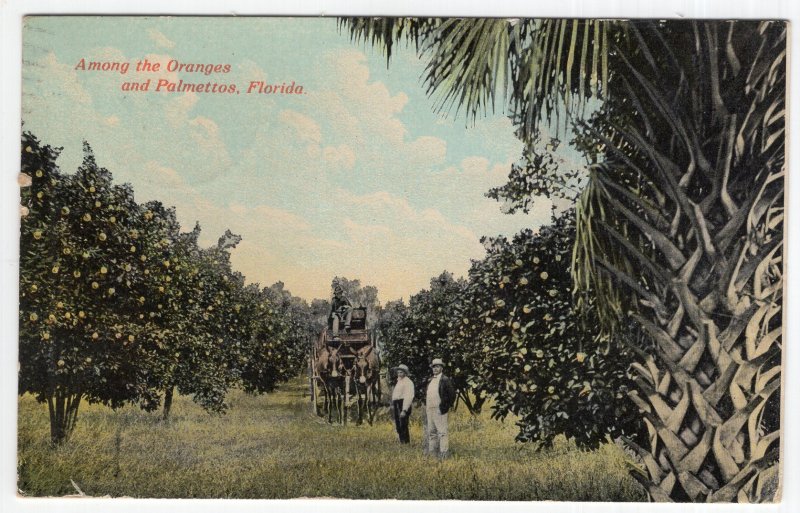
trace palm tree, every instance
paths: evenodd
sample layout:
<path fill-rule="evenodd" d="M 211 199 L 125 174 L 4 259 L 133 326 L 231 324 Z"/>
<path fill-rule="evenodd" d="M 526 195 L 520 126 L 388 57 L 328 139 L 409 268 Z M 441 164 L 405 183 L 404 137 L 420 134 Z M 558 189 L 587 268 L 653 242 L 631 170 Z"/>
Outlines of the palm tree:
<path fill-rule="evenodd" d="M 354 41 L 367 41 L 384 49 L 389 59 L 394 43 L 411 42 L 428 62 L 424 81 L 440 109 L 463 108 L 472 119 L 495 105 L 501 95 L 525 144 L 533 144 L 541 122 L 566 121 L 580 133 L 577 139 L 592 162 L 589 181 L 577 206 L 578 232 L 572 264 L 577 291 L 593 290 L 603 308 L 603 332 L 612 337 L 619 321 L 632 317 L 653 341 L 652 347 L 638 349 L 637 388 L 630 396 L 640 408 L 651 438 L 647 449 L 629 442 L 642 458 L 644 468 L 633 472 L 656 501 L 771 501 L 777 494 L 782 331 L 783 257 L 783 179 L 785 171 L 785 136 L 786 24 L 781 22 L 737 22 L 455 19 L 348 19 L 340 20 Z M 587 99 L 595 95 L 603 101 L 589 116 L 582 115 Z"/>

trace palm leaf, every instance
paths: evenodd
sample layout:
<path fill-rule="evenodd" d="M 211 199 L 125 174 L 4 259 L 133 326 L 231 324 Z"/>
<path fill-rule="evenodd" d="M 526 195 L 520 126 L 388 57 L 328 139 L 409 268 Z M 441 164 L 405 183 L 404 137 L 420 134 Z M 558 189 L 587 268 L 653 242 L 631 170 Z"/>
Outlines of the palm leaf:
<path fill-rule="evenodd" d="M 428 60 L 423 78 L 427 92 L 434 100 L 434 108 L 441 112 L 463 112 L 469 122 L 499 108 L 508 108 L 519 125 L 519 136 L 524 141 L 533 141 L 541 122 L 552 123 L 553 115 L 583 113 L 586 99 L 606 93 L 609 73 L 607 61 L 609 30 L 615 30 L 625 24 L 617 21 L 595 20 L 516 19 L 430 18 L 339 18 L 339 29 L 348 32 L 352 41 L 372 45 L 386 54 L 388 64 L 395 45 L 402 42 L 413 45 L 418 54 Z"/>
<path fill-rule="evenodd" d="M 417 50 L 421 42 L 435 35 L 436 29 L 443 21 L 438 18 L 412 18 L 378 17 L 367 18 L 363 17 L 342 17 L 337 20 L 339 30 L 349 32 L 351 42 L 368 44 L 384 53 L 386 57 L 388 65 L 393 53 L 393 49 L 395 44 L 404 42 L 408 44 L 412 42 Z"/>

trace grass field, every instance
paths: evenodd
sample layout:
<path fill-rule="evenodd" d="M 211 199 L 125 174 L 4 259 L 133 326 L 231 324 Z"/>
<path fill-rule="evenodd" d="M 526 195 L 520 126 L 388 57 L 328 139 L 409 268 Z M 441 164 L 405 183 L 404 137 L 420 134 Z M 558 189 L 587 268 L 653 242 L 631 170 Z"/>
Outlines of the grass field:
<path fill-rule="evenodd" d="M 75 433 L 64 446 L 53 449 L 48 445 L 49 428 L 46 408 L 28 395 L 19 399 L 18 486 L 22 493 L 33 496 L 56 496 L 75 493 L 71 479 L 89 496 L 240 498 L 336 497 L 366 499 L 560 500 L 581 501 L 638 501 L 646 499 L 638 484 L 626 474 L 624 452 L 611 443 L 591 452 L 580 451 L 565 441 L 546 451 L 535 452 L 533 446 L 514 443 L 515 425 L 491 420 L 488 415 L 472 418 L 463 408 L 450 416 L 452 458 L 441 463 L 422 454 L 420 411 L 413 411 L 410 446 L 399 446 L 390 420 L 383 414 L 373 426 L 332 426 L 312 415 L 303 384 L 298 380 L 273 394 L 253 397 L 237 391 L 230 395 L 231 410 L 224 416 L 210 416 L 184 396 L 175 399 L 171 421 L 164 423 L 157 415 L 130 408 L 114 411 L 102 406 L 83 406 Z"/>

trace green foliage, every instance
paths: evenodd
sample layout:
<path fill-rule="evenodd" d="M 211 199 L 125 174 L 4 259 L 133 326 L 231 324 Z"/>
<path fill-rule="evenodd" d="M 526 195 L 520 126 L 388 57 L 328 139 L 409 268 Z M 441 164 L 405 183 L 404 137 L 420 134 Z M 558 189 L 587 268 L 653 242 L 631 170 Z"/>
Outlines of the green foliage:
<path fill-rule="evenodd" d="M 81 399 L 117 408 L 130 401 L 150 410 L 157 408 L 165 396 L 166 416 L 173 391 L 188 395 L 209 411 L 224 412 L 226 391 L 233 385 L 260 392 L 273 390 L 278 383 L 295 376 L 304 365 L 309 336 L 315 332 L 309 306 L 277 284 L 261 291 L 258 286 L 245 286 L 244 277 L 231 269 L 230 252 L 241 238 L 227 231 L 210 249 L 198 247 L 199 227 L 182 234 L 174 211 L 157 202 L 136 204 L 130 185 L 115 185 L 109 170 L 99 167 L 87 143 L 83 163 L 74 175 L 63 174 L 55 164 L 59 151 L 41 143 L 29 132 L 22 137 L 22 172 L 32 183 L 22 189 L 22 202 L 27 211 L 21 222 L 20 301 L 20 393 L 33 393 L 40 402 L 47 402 L 51 417 L 51 441 L 61 443 L 74 428 Z"/>
<path fill-rule="evenodd" d="M 388 366 L 393 368 L 400 364 L 408 365 L 415 385 L 417 397 L 421 398 L 425 392 L 424 382 L 431 374 L 429 366 L 433 358 L 442 358 L 446 364 L 445 373 L 452 378 L 462 400 L 471 411 L 479 411 L 485 399 L 482 389 L 470 383 L 471 370 L 475 368 L 475 351 L 465 350 L 470 344 L 453 336 L 464 321 L 458 313 L 466 283 L 463 279 L 455 280 L 451 273 L 445 272 L 430 281 L 430 289 L 421 291 L 410 298 L 408 307 L 398 303 L 387 305 L 387 312 L 393 319 L 389 325 L 390 318 L 385 319 L 386 331 L 383 354 Z"/>
<path fill-rule="evenodd" d="M 787 24 L 780 21 L 643 21 L 631 25 L 630 40 L 616 40 L 611 58 L 611 86 L 625 94 L 612 96 L 582 128 L 584 141 L 602 150 L 579 206 L 579 235 L 576 250 L 576 284 L 584 290 L 592 290 L 602 308 L 607 332 L 633 318 L 654 343 L 637 358 L 637 394 L 630 397 L 640 406 L 651 437 L 645 447 L 634 446 L 648 464 L 641 480 L 656 501 L 772 501 L 774 488 L 766 484 L 777 472 L 781 436 L 780 407 L 783 308 L 785 132 Z M 677 399 L 697 389 L 706 401 L 701 409 L 684 409 Z M 714 438 L 713 449 L 700 441 Z M 720 433 L 726 433 L 725 442 L 716 442 Z M 700 420 L 714 417 L 713 424 Z M 693 459 L 683 457 L 691 450 Z"/>
<path fill-rule="evenodd" d="M 512 164 L 507 183 L 491 189 L 486 193 L 487 197 L 503 202 L 505 213 L 513 214 L 520 211 L 528 214 L 537 199 L 544 198 L 563 200 L 573 203 L 581 192 L 586 176 L 579 170 L 566 170 L 555 152 L 560 144 L 558 139 L 552 138 L 545 144 L 541 145 L 538 139 L 524 149 L 520 162 Z"/>
<path fill-rule="evenodd" d="M 634 386 L 627 372 L 634 356 L 623 338 L 599 340 L 595 334 L 596 320 L 593 308 L 577 311 L 571 291 L 570 258 L 575 236 L 575 219 L 570 210 L 537 233 L 527 230 L 518 234 L 510 241 L 504 238 L 483 239 L 488 255 L 482 260 L 473 262 L 468 280 L 454 280 L 449 272 L 432 279 L 430 288 L 412 296 L 408 306 L 398 302 L 387 304 L 381 324 L 387 335 L 383 353 L 391 367 L 403 363 L 409 366 L 420 398 L 424 391 L 422 385 L 429 374 L 428 364 L 433 357 L 442 357 L 447 363 L 447 373 L 453 377 L 461 399 L 471 411 L 479 410 L 486 399 L 491 397 L 494 417 L 504 419 L 513 414 L 519 427 L 517 439 L 551 444 L 557 435 L 564 434 L 583 447 L 596 447 L 610 437 L 626 435 L 634 439 L 639 438 L 641 426 L 637 407 L 626 399 L 626 392 Z"/>
<path fill-rule="evenodd" d="M 318 333 L 310 307 L 302 299 L 292 296 L 281 281 L 259 291 L 257 287 L 251 286 L 244 290 L 249 299 L 242 301 L 243 309 L 238 312 L 241 318 L 246 319 L 250 324 L 248 331 L 251 335 L 240 350 L 239 366 L 244 390 L 251 392 L 272 392 L 277 384 L 297 376 L 299 370 L 305 366 L 311 341 Z"/>
<path fill-rule="evenodd" d="M 484 240 L 488 255 L 485 259 L 474 263 L 469 274 L 469 285 L 465 291 L 460 316 L 472 322 L 459 327 L 458 340 L 480 340 L 482 358 L 477 358 L 470 382 L 490 393 L 494 399 L 494 416 L 504 418 L 511 413 L 519 417 L 519 440 L 550 443 L 556 435 L 563 434 L 585 447 L 595 447 L 609 436 L 636 435 L 640 429 L 637 409 L 624 395 L 634 385 L 626 372 L 633 359 L 623 340 L 615 339 L 599 342 L 594 331 L 596 321 L 592 311 L 577 312 L 571 294 L 572 282 L 569 270 L 570 256 L 574 239 L 574 217 L 569 211 L 535 234 L 529 230 L 519 233 L 511 241 L 501 238 Z"/>
<path fill-rule="evenodd" d="M 22 203 L 28 210 L 21 223 L 20 246 L 20 393 L 31 392 L 41 401 L 47 401 L 53 420 L 52 440 L 62 441 L 73 427 L 81 397 L 115 407 L 126 401 L 136 401 L 151 405 L 156 399 L 156 391 L 149 385 L 145 369 L 155 356 L 147 336 L 148 324 L 137 320 L 144 310 L 137 298 L 147 286 L 142 277 L 147 266 L 139 257 L 142 246 L 134 235 L 143 222 L 142 211 L 134 201 L 131 187 L 113 185 L 110 172 L 97 166 L 87 145 L 84 162 L 74 175 L 63 175 L 54 163 L 59 151 L 41 143 L 27 132 L 22 139 L 21 171 L 31 178 L 31 185 L 22 189 Z"/>
<path fill-rule="evenodd" d="M 582 112 L 588 98 L 608 97 L 610 43 L 620 38 L 627 28 L 627 23 L 614 20 L 563 19 L 399 18 L 350 18 L 339 19 L 339 28 L 347 30 L 352 41 L 368 43 L 384 52 L 389 60 L 395 43 L 412 44 L 419 55 L 428 61 L 423 78 L 428 94 L 436 98 L 438 110 L 463 110 L 470 121 L 497 107 L 507 107 L 517 127 L 519 138 L 527 144 L 534 140 L 542 120 L 560 125 L 562 115 L 565 129 L 568 115 Z"/>
<path fill-rule="evenodd" d="M 147 277 L 152 280 L 153 294 L 149 297 L 143 297 L 149 316 L 158 327 L 152 331 L 159 353 L 159 368 L 153 369 L 153 379 L 158 380 L 160 388 L 170 394 L 173 387 L 183 394 L 192 395 L 196 401 L 209 411 L 222 412 L 225 408 L 224 398 L 227 389 L 236 383 L 238 377 L 230 363 L 233 351 L 245 331 L 238 330 L 239 322 L 235 316 L 237 291 L 243 287 L 244 278 L 231 270 L 229 252 L 236 242 L 223 244 L 222 240 L 214 247 L 202 249 L 196 245 L 201 229 L 197 225 L 191 233 L 179 234 L 176 221 L 170 237 L 162 238 L 148 257 L 154 264 Z M 174 211 L 164 210 L 159 203 L 149 203 L 147 212 L 152 213 L 151 222 L 159 224 L 156 219 L 174 218 Z M 152 228 L 144 231 L 150 236 L 156 230 Z M 165 417 L 170 408 L 165 404 Z"/>

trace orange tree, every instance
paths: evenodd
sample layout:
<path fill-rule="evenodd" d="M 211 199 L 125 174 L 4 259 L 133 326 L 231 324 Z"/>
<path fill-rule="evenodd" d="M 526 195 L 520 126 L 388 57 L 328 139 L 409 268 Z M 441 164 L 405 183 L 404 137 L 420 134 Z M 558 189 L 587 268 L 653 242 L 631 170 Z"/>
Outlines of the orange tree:
<path fill-rule="evenodd" d="M 236 382 L 236 376 L 228 362 L 237 340 L 244 335 L 236 329 L 234 315 L 236 305 L 231 301 L 236 289 L 243 286 L 243 277 L 230 269 L 229 251 L 240 239 L 228 233 L 214 246 L 203 250 L 198 246 L 199 226 L 189 233 L 180 233 L 172 210 L 165 209 L 157 202 L 147 204 L 147 221 L 151 226 L 145 233 L 152 241 L 149 254 L 142 256 L 152 263 L 147 276 L 153 294 L 148 297 L 141 297 L 156 328 L 152 333 L 159 357 L 157 367 L 152 369 L 153 378 L 164 393 L 164 418 L 169 417 L 174 391 L 190 396 L 207 411 L 220 412 L 226 408 L 224 400 L 228 388 Z M 165 226 L 170 227 L 166 234 L 162 230 Z"/>
<path fill-rule="evenodd" d="M 238 290 L 234 308 L 234 327 L 247 335 L 233 342 L 233 351 L 229 354 L 231 367 L 236 369 L 242 381 L 242 388 L 249 392 L 265 392 L 273 390 L 276 383 L 273 353 L 277 353 L 278 338 L 283 332 L 283 325 L 264 291 L 255 283 Z"/>
<path fill-rule="evenodd" d="M 299 370 L 304 368 L 311 340 L 319 334 L 318 326 L 308 303 L 304 300 L 291 294 L 284 286 L 283 282 L 277 282 L 265 290 L 270 301 L 276 310 L 278 317 L 282 322 L 282 332 L 276 338 L 280 343 L 278 354 L 273 354 L 271 359 L 276 368 L 275 373 L 275 379 L 283 381 L 297 376 Z"/>
<path fill-rule="evenodd" d="M 22 138 L 22 183 L 31 182 L 22 192 L 23 212 L 20 248 L 20 393 L 32 393 L 49 407 L 52 443 L 63 442 L 74 428 L 82 399 L 115 407 L 131 401 L 150 411 L 164 402 L 164 417 L 168 416 L 175 389 L 190 396 L 208 411 L 223 412 L 226 391 L 233 385 L 256 391 L 271 391 L 278 382 L 297 375 L 304 361 L 305 343 L 311 319 L 307 304 L 278 287 L 261 291 L 244 285 L 244 277 L 231 269 L 230 251 L 241 239 L 227 231 L 212 248 L 198 247 L 199 227 L 182 234 L 174 212 L 157 202 L 137 205 L 130 185 L 114 185 L 110 171 L 98 166 L 87 144 L 83 163 L 74 175 L 62 174 L 55 163 L 59 151 L 41 143 L 28 132 Z"/>
<path fill-rule="evenodd" d="M 131 249 L 137 243 L 131 234 L 139 222 L 139 210 L 129 186 L 113 185 L 110 172 L 97 166 L 87 145 L 83 163 L 74 175 L 63 175 L 54 163 L 59 151 L 43 144 L 27 132 L 22 139 L 21 172 L 31 178 L 31 185 L 22 189 L 22 202 L 28 213 L 22 218 L 20 240 L 20 350 L 19 393 L 29 392 L 48 405 L 52 443 L 59 443 L 66 439 L 74 427 L 82 398 L 116 407 L 127 401 L 138 401 L 147 406 L 157 402 L 156 390 L 150 387 L 145 375 L 154 355 L 146 339 L 146 325 L 136 321 L 143 308 L 137 299 L 143 264 Z"/>
<path fill-rule="evenodd" d="M 451 336 L 458 347 L 478 349 L 468 380 L 472 385 L 487 391 L 493 398 L 493 417 L 504 418 L 512 413 L 518 416 L 519 440 L 551 443 L 556 435 L 563 434 L 585 447 L 595 447 L 609 436 L 638 435 L 641 429 L 637 407 L 625 400 L 625 393 L 634 387 L 627 370 L 632 360 L 631 351 L 621 338 L 608 339 L 605 344 L 598 344 L 592 332 L 596 321 L 591 310 L 578 313 L 574 306 L 569 262 L 575 234 L 574 215 L 569 211 L 535 233 L 529 230 L 522 231 L 510 241 L 505 238 L 485 239 L 487 257 L 473 263 L 457 316 L 463 320 Z"/>
<path fill-rule="evenodd" d="M 246 391 L 260 393 L 273 391 L 279 383 L 295 377 L 305 368 L 311 338 L 318 332 L 311 309 L 305 301 L 293 295 L 284 288 L 283 282 L 277 282 L 271 286 L 260 289 L 256 284 L 239 290 L 243 297 L 236 304 L 243 331 L 249 335 L 237 343 L 236 366 L 242 388 Z"/>
<path fill-rule="evenodd" d="M 386 344 L 384 341 L 388 338 L 390 331 L 395 324 L 400 322 L 407 314 L 407 307 L 402 299 L 389 301 L 380 308 L 380 312 L 374 326 L 378 347 L 383 353 L 383 348 Z"/>

